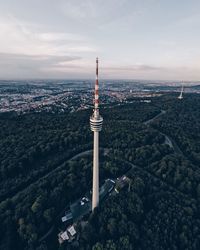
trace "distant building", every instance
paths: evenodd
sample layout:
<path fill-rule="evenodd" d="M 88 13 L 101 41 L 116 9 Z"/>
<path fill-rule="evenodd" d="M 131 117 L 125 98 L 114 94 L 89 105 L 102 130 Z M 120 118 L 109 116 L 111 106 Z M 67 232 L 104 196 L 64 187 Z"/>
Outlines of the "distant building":
<path fill-rule="evenodd" d="M 122 177 L 118 178 L 117 178 L 115 190 L 118 194 L 119 192 L 119 191 L 123 189 L 124 187 L 129 185 L 130 184 L 130 180 L 127 176 L 123 175 Z"/>
<path fill-rule="evenodd" d="M 91 200 L 87 197 L 85 196 L 81 198 L 76 201 L 70 205 L 70 209 L 73 219 L 73 221 L 75 221 L 81 218 L 85 215 L 89 213 L 91 210 Z"/>
<path fill-rule="evenodd" d="M 104 197 L 106 197 L 113 189 L 115 185 L 115 181 L 111 179 L 107 179 L 107 181 L 106 179 L 104 183 L 100 188 L 99 194 L 100 198 L 100 201 L 104 199 Z"/>
<path fill-rule="evenodd" d="M 66 242 L 66 240 L 70 242 L 74 240 L 75 239 L 76 231 L 74 225 L 72 225 L 68 227 L 65 232 L 61 231 L 58 235 L 58 240 L 61 245 L 65 240 Z"/>
<path fill-rule="evenodd" d="M 183 84 L 181 90 L 179 97 L 178 95 L 178 99 L 181 99 L 179 100 L 183 99 L 183 90 L 184 92 Z"/>
<path fill-rule="evenodd" d="M 64 240 L 69 240 L 69 237 L 66 231 L 64 232 L 59 236 Z"/>
<path fill-rule="evenodd" d="M 61 245 L 65 240 L 69 240 L 69 237 L 66 231 L 63 232 L 62 230 L 58 235 L 58 240 Z"/>
<path fill-rule="evenodd" d="M 61 218 L 62 222 L 65 222 L 71 220 L 73 217 L 71 211 L 67 211 L 64 217 Z"/>
<path fill-rule="evenodd" d="M 74 235 L 75 237 L 76 231 L 73 225 L 68 228 L 67 229 L 67 230 L 73 238 Z"/>

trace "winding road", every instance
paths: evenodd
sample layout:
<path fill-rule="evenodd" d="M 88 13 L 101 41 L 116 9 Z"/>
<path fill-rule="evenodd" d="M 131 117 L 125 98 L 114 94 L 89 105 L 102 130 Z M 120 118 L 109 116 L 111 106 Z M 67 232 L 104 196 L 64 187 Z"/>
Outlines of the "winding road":
<path fill-rule="evenodd" d="M 165 114 L 167 112 L 165 110 L 161 110 L 159 114 L 158 114 L 152 118 L 142 123 L 146 125 L 147 125 L 151 123 L 155 120 L 159 118 L 161 116 Z"/>
<path fill-rule="evenodd" d="M 174 140 L 169 136 L 162 132 L 158 130 L 160 134 L 161 134 L 165 137 L 165 141 L 164 143 L 168 145 L 169 145 L 170 148 L 173 148 L 174 152 L 181 155 L 185 158 L 185 157 L 183 153 L 178 146 Z M 155 121 L 157 119 L 167 113 L 166 112 L 165 110 L 161 110 L 159 114 L 148 120 L 142 123 L 145 125 L 149 125 Z"/>
<path fill-rule="evenodd" d="M 28 188 L 34 185 L 38 185 L 36 184 L 42 179 L 47 177 L 54 172 L 59 170 L 63 168 L 63 164 L 60 164 L 54 169 L 46 174 L 42 176 L 38 179 L 30 184 L 10 197 L 8 198 L 12 198 L 21 193 L 22 193 Z M 182 152 L 178 146 L 174 141 L 174 140 L 167 135 L 159 131 L 165 138 L 165 144 L 169 145 L 170 147 L 174 149 L 174 152 L 180 154 L 184 156 L 183 152 Z M 127 165 L 131 166 L 131 168 L 126 174 L 137 169 L 147 174 L 153 178 L 161 181 L 158 177 L 151 173 L 147 170 L 133 164 L 132 163 L 125 160 L 121 160 L 124 161 Z M 81 157 L 91 154 L 93 150 L 86 150 L 84 151 L 79 153 L 67 160 L 68 162 L 71 161 L 76 160 Z M 165 110 L 161 110 L 159 114 L 158 114 L 152 118 L 144 122 L 143 123 L 143 124 L 148 126 L 157 119 L 163 115 L 167 113 L 166 112 Z M 52 233 L 54 229 L 54 225 L 52 225 L 52 226 L 39 240 L 40 242 L 44 240 Z M 175 191 L 180 193 L 183 195 L 188 196 L 176 189 L 172 186 L 162 180 L 162 182 L 169 186 L 169 187 Z M 107 149 L 102 149 L 105 150 L 109 150 Z M 57 217 L 61 215 L 59 213 L 59 215 Z"/>
<path fill-rule="evenodd" d="M 64 160 L 64 163 L 58 165 L 58 166 L 51 170 L 47 173 L 44 174 L 39 178 L 27 185 L 27 186 L 20 189 L 15 193 L 13 194 L 7 195 L 6 198 L 2 199 L 1 199 L 0 203 L 7 199 L 7 198 L 11 199 L 15 197 L 15 196 L 20 194 L 24 192 L 25 190 L 38 183 L 43 179 L 49 176 L 53 173 L 63 168 L 63 164 L 66 162 L 72 161 L 77 159 L 78 158 L 92 153 L 92 150 L 88 150 L 81 152 L 75 155 L 68 159 L 67 158 L 65 162 Z"/>
<path fill-rule="evenodd" d="M 163 180 L 162 180 L 154 174 L 149 171 L 150 170 L 144 169 L 126 160 L 121 159 L 117 159 L 125 163 L 130 166 L 130 169 L 125 173 L 124 174 L 126 175 L 131 173 L 136 170 L 140 170 L 139 171 L 144 173 L 145 174 L 149 177 L 153 178 L 153 180 L 161 182 L 169 188 L 170 188 L 170 190 L 180 194 L 180 195 L 185 197 L 185 198 L 189 199 L 193 198 L 191 196 L 184 193 L 179 190 Z M 167 135 L 159 131 L 159 133 L 163 135 L 165 138 L 165 144 L 169 145 L 169 147 L 173 148 L 174 152 L 180 154 L 184 156 L 183 152 L 180 149 L 174 141 L 173 139 L 172 139 Z M 166 112 L 165 110 L 161 110 L 159 114 L 158 114 L 152 118 L 142 123 L 145 125 L 149 125 L 157 119 L 163 115 L 167 113 Z M 70 161 L 76 160 L 79 158 L 92 153 L 93 150 L 88 150 L 83 152 L 82 152 L 74 156 L 67 161 Z M 39 242 L 44 241 L 53 231 L 55 227 L 53 224 L 52 226 L 39 240 Z M 61 214 L 61 212 L 56 218 L 58 219 Z M 108 149 L 100 148 L 103 150 L 110 150 Z M 65 209 L 62 211 L 63 212 Z"/>

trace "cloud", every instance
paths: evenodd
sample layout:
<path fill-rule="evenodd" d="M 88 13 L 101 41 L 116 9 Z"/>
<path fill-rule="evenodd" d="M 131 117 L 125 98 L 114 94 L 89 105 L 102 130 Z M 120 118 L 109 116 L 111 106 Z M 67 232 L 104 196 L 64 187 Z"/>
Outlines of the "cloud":
<path fill-rule="evenodd" d="M 161 69 L 163 68 L 154 66 L 146 65 L 132 65 L 134 66 L 129 66 L 115 67 L 111 67 L 103 68 L 107 71 L 152 71 L 163 70 Z"/>
<path fill-rule="evenodd" d="M 63 1 L 61 5 L 61 10 L 65 15 L 68 19 L 71 19 L 78 23 L 86 23 L 90 26 L 94 26 L 104 24 L 108 25 L 107 24 L 116 20 L 120 19 L 125 16 L 126 16 L 131 13 L 134 12 L 137 7 L 135 1 L 123 0 L 117 1 L 119 0 L 109 0 L 105 1 L 99 0 L 86 0 L 82 1 L 78 0 L 70 0 L 68 1 Z M 131 6 L 132 8 L 129 7 Z M 133 9 L 134 6 L 134 11 Z"/>
<path fill-rule="evenodd" d="M 178 66 L 174 67 L 172 66 L 160 67 L 148 65 L 134 65 L 136 66 L 118 67 L 113 67 L 103 68 L 102 71 L 103 78 L 110 79 L 136 79 L 157 80 L 187 80 L 191 80 L 196 81 L 200 79 L 199 67 L 193 67 L 187 66 L 189 67 L 183 66 L 185 67 Z"/>
<path fill-rule="evenodd" d="M 37 62 L 43 63 L 54 64 L 60 62 L 66 62 L 70 61 L 77 60 L 81 59 L 81 57 L 75 56 L 65 56 L 47 55 L 30 55 L 20 54 L 4 53 L 0 53 L 0 64 L 3 65 L 8 63 L 10 64 L 14 64 L 17 62 L 34 62 L 39 63 Z"/>
<path fill-rule="evenodd" d="M 0 50 L 0 78 L 33 78 L 48 77 L 48 75 L 54 77 L 53 72 L 58 78 L 59 68 L 65 68 L 60 65 L 63 63 L 70 62 L 81 59 L 84 55 L 96 52 L 97 48 L 90 44 L 90 43 L 86 37 L 73 32 L 65 32 L 47 31 L 46 27 L 39 26 L 22 20 L 10 15 L 4 17 L 0 16 L 0 39 L 1 43 Z"/>
<path fill-rule="evenodd" d="M 87 38 L 78 34 L 69 32 L 57 32 L 53 31 L 49 32 L 46 31 L 46 27 L 41 28 L 36 25 L 20 20 L 13 16 L 8 15 L 6 18 L 0 17 L 0 42 L 1 40 L 0 52 L 14 53 L 30 55 L 66 55 L 82 53 L 89 52 L 93 52 L 97 50 L 97 48 L 90 44 Z"/>
<path fill-rule="evenodd" d="M 94 77 L 95 58 L 98 54 L 102 60 L 100 64 L 100 77 L 121 78 L 146 78 L 154 79 L 186 77 L 199 77 L 199 59 L 200 55 L 199 44 L 199 34 L 198 29 L 200 22 L 197 6 L 190 3 L 183 5 L 181 11 L 178 3 L 161 3 L 157 0 L 119 0 L 66 0 L 53 1 L 46 0 L 40 1 L 29 0 L 31 1 L 22 0 L 20 6 L 17 0 L 7 0 L 0 3 L 0 78 L 7 77 L 40 77 L 79 77 Z M 180 67 L 186 66 L 186 70 Z"/>
<path fill-rule="evenodd" d="M 79 79 L 94 79 L 95 73 L 95 61 L 76 56 L 36 55 L 30 55 L 7 53 L 0 53 L 0 79 L 24 79 L 37 78 L 44 79 L 54 78 Z M 198 67 L 194 68 L 186 67 L 161 67 L 149 65 L 138 64 L 130 66 L 129 65 L 119 66 L 111 65 L 106 65 L 106 63 L 102 66 L 100 63 L 100 79 L 149 79 L 153 80 L 158 79 L 165 80 L 169 79 L 174 80 L 199 80 L 200 75 Z"/>
<path fill-rule="evenodd" d="M 52 69 L 53 67 L 57 67 L 57 65 L 64 63 L 80 60 L 81 58 L 82 57 L 74 56 L 63 56 L 41 55 L 28 55 L 20 54 L 4 53 L 0 53 L 0 74 L 1 78 L 14 78 L 12 77 L 20 78 L 18 77 L 23 78 L 27 77 L 29 78 L 34 77 L 38 78 L 43 77 L 47 77 L 48 75 L 44 73 L 48 71 L 47 69 Z"/>
<path fill-rule="evenodd" d="M 66 33 L 62 32 L 64 33 L 56 32 L 58 33 L 52 32 L 47 32 L 43 33 L 38 33 L 35 35 L 40 41 L 51 42 L 64 42 L 68 41 L 72 42 L 79 41 L 79 42 L 84 40 L 83 36 L 81 36 L 77 34 L 70 33 L 64 32 Z"/>

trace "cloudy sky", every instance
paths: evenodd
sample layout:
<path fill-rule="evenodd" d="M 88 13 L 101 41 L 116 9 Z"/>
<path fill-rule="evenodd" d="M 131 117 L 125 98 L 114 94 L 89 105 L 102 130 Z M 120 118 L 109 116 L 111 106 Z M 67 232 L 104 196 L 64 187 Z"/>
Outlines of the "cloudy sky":
<path fill-rule="evenodd" d="M 100 60 L 100 77 L 108 79 L 141 79 L 186 80 L 200 80 L 200 0 L 194 0 L 78 0 L 0 0 L 0 79 L 48 78 L 85 79 L 93 79 L 96 55 Z"/>

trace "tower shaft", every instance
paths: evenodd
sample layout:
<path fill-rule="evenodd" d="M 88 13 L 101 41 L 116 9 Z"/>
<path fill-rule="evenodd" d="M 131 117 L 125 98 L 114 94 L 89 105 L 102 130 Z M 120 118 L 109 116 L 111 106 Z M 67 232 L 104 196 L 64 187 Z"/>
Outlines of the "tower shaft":
<path fill-rule="evenodd" d="M 94 136 L 93 155 L 93 186 L 92 191 L 93 189 L 92 196 L 92 210 L 93 210 L 98 206 L 99 202 L 99 132 L 94 132 Z"/>

